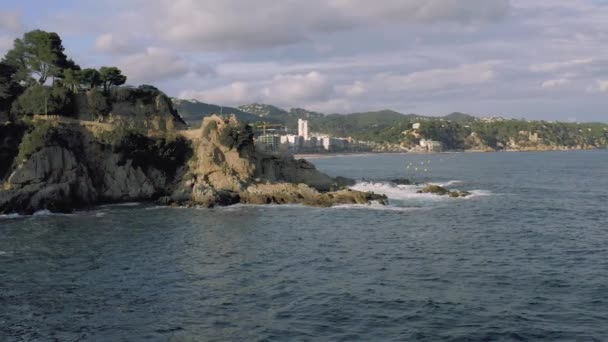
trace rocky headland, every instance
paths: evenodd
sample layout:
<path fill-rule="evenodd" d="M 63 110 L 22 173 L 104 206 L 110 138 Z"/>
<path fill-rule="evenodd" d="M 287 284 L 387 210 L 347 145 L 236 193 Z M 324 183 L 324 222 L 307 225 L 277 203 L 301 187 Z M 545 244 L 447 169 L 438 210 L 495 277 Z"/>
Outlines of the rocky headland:
<path fill-rule="evenodd" d="M 212 207 L 217 205 L 250 204 L 285 204 L 290 203 L 324 207 L 339 204 L 365 204 L 374 201 L 386 204 L 386 197 L 377 194 L 353 191 L 346 188 L 352 181 L 345 178 L 332 178 L 320 172 L 307 161 L 267 154 L 256 150 L 253 141 L 253 133 L 250 127 L 240 123 L 233 117 L 210 116 L 204 119 L 200 129 L 185 131 L 171 129 L 157 130 L 153 134 L 118 126 L 98 126 L 75 120 L 40 120 L 0 125 L 2 135 L 0 141 L 0 213 L 31 214 L 39 210 L 49 210 L 53 212 L 66 212 L 98 204 L 137 201 L 152 201 L 167 205 Z M 158 116 L 161 121 L 166 121 L 176 115 L 173 111 L 165 110 L 165 114 Z"/>

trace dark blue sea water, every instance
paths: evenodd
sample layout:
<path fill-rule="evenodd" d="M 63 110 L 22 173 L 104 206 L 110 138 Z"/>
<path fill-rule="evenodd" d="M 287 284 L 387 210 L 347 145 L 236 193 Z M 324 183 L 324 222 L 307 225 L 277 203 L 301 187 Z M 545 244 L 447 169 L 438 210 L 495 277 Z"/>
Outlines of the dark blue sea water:
<path fill-rule="evenodd" d="M 108 206 L 66 216 L 44 214 L 33 217 L 0 217 L 0 341 L 379 341 L 607 341 L 608 337 L 608 152 L 574 152 L 413 155 L 375 155 L 325 158 L 312 160 L 323 172 L 368 180 L 355 187 L 385 193 L 391 198 L 392 206 L 351 206 L 329 209 L 298 207 L 236 207 L 213 209 L 173 209 L 146 205 Z M 453 189 L 473 190 L 474 195 L 464 200 L 415 194 L 417 187 L 392 185 L 383 181 L 399 177 L 441 183 Z"/>

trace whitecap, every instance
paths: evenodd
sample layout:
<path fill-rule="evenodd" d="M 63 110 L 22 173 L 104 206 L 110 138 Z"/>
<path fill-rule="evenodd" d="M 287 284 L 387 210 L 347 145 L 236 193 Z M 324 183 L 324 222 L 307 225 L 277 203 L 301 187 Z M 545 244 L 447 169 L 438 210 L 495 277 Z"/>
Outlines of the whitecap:
<path fill-rule="evenodd" d="M 0 215 L 0 219 L 12 219 L 21 218 L 25 216 L 15 213 L 11 213 L 13 214 Z"/>
<path fill-rule="evenodd" d="M 138 206 L 142 204 L 141 202 L 124 202 L 126 203 L 121 203 L 113 204 L 113 206 L 122 207 L 129 207 Z"/>
<path fill-rule="evenodd" d="M 437 185 L 443 187 L 449 187 L 455 185 L 461 184 L 464 182 L 457 180 L 451 180 L 443 183 L 431 182 L 427 184 Z"/>
<path fill-rule="evenodd" d="M 410 200 L 439 201 L 451 200 L 454 199 L 447 196 L 439 196 L 435 194 L 425 193 L 418 193 L 419 190 L 423 189 L 425 185 L 399 185 L 389 182 L 360 182 L 349 188 L 353 190 L 367 192 L 372 192 L 378 194 L 386 195 L 389 200 L 405 201 Z M 475 190 L 470 192 L 472 195 L 460 199 L 467 199 L 491 194 L 491 192 L 483 190 Z M 456 184 L 461 181 L 451 181 L 444 184 Z M 431 184 L 435 184 L 439 185 L 439 183 L 428 183 Z"/>
<path fill-rule="evenodd" d="M 391 205 L 385 205 L 378 203 L 373 203 L 369 204 L 351 204 L 337 205 L 327 209 L 359 209 L 368 210 L 387 211 L 404 212 L 408 211 L 412 211 L 421 209 L 422 208 L 410 207 L 402 207 Z"/>
<path fill-rule="evenodd" d="M 47 209 L 42 209 L 44 210 L 39 210 L 35 212 L 34 212 L 32 216 L 74 216 L 75 214 L 58 213 L 54 213 Z"/>

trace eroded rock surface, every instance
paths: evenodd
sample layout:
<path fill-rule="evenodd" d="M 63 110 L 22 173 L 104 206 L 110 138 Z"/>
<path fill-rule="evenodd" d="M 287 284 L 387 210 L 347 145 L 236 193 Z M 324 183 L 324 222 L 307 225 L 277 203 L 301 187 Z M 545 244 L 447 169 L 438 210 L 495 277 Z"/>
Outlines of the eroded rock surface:
<path fill-rule="evenodd" d="M 154 144 L 155 140 L 145 137 L 138 138 L 136 143 L 127 140 L 126 148 L 117 148 L 95 137 L 84 129 L 64 126 L 53 127 L 53 134 L 45 135 L 46 140 L 23 160 L 15 160 L 10 174 L 0 189 L 0 213 L 17 212 L 27 214 L 44 209 L 60 212 L 68 212 L 74 209 L 101 203 L 133 201 L 156 201 L 168 205 L 196 205 L 208 207 L 240 203 L 259 204 L 277 204 L 296 203 L 325 207 L 337 204 L 363 204 L 373 202 L 386 203 L 386 196 L 349 190 L 344 187 L 353 181 L 342 177 L 335 179 L 320 172 L 309 162 L 288 157 L 281 157 L 256 151 L 253 142 L 253 134 L 250 127 L 241 124 L 234 118 L 226 119 L 215 115 L 204 119 L 199 135 L 192 140 L 188 148 L 188 158 L 177 158 L 165 155 L 174 151 L 167 148 L 145 149 L 146 144 Z M 161 158 L 171 161 L 171 165 L 162 164 L 156 160 Z M 142 146 L 142 151 L 131 151 Z"/>

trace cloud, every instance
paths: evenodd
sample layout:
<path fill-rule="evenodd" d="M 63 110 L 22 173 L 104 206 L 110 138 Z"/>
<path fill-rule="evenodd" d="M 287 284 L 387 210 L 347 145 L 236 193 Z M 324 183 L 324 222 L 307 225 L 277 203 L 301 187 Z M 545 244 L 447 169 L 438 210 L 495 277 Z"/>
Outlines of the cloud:
<path fill-rule="evenodd" d="M 482 0 L 395 0 L 375 1 L 371 2 L 367 0 L 333 0 L 329 2 L 340 9 L 341 13 L 352 15 L 367 21 L 392 20 L 403 23 L 408 22 L 429 22 L 450 21 L 466 23 L 492 21 L 500 19 L 508 14 L 510 6 L 509 0 L 496 0 L 492 1 Z"/>
<path fill-rule="evenodd" d="M 486 83 L 495 78 L 495 67 L 500 62 L 491 61 L 477 64 L 468 64 L 459 66 L 454 68 L 434 69 L 413 72 L 408 74 L 396 74 L 390 73 L 377 75 L 372 82 L 377 89 L 386 89 L 393 92 L 408 91 L 419 91 L 436 90 L 448 87 L 475 85 Z"/>
<path fill-rule="evenodd" d="M 0 35 L 0 54 L 2 55 L 12 48 L 14 39 L 8 36 L 6 36 Z"/>
<path fill-rule="evenodd" d="M 254 93 L 254 89 L 250 85 L 245 82 L 234 82 L 227 85 L 200 91 L 201 90 L 185 90 L 181 92 L 178 97 L 184 99 L 195 99 L 204 102 L 228 105 L 238 105 L 255 102 L 259 101 L 259 95 Z"/>
<path fill-rule="evenodd" d="M 263 93 L 266 99 L 283 103 L 290 103 L 288 102 L 300 103 L 304 101 L 314 101 L 326 99 L 332 95 L 333 89 L 327 76 L 316 71 L 312 71 L 305 74 L 279 75 L 275 76 L 268 86 L 263 89 Z"/>
<path fill-rule="evenodd" d="M 231 83 L 227 85 L 223 85 L 202 90 L 187 90 L 180 93 L 180 98 L 193 98 L 204 102 L 221 103 L 233 105 L 239 105 L 252 102 L 263 102 L 289 106 L 297 106 L 301 104 L 306 104 L 322 102 L 331 97 L 334 91 L 329 79 L 327 76 L 315 71 L 303 74 L 278 74 L 269 80 L 265 80 L 253 82 L 237 81 Z"/>
<path fill-rule="evenodd" d="M 560 87 L 566 85 L 570 82 L 568 79 L 560 78 L 562 79 L 556 79 L 543 81 L 541 85 L 541 88 L 545 89 L 549 88 L 553 88 Z"/>
<path fill-rule="evenodd" d="M 22 16 L 20 11 L 8 11 L 0 10 L 0 32 L 4 31 L 5 32 L 13 33 L 18 32 L 22 29 Z"/>
<path fill-rule="evenodd" d="M 351 84 L 346 85 L 337 87 L 338 91 L 339 92 L 343 94 L 347 97 L 359 97 L 363 95 L 369 91 L 364 83 L 364 82 L 358 80 Z"/>
<path fill-rule="evenodd" d="M 587 88 L 587 92 L 592 93 L 604 93 L 608 92 L 608 80 L 596 80 L 594 85 L 590 86 Z"/>
<path fill-rule="evenodd" d="M 134 52 L 136 50 L 136 46 L 127 38 L 123 35 L 119 35 L 106 33 L 98 36 L 95 42 L 95 49 L 100 52 L 104 53 L 115 54 L 126 54 Z"/>
<path fill-rule="evenodd" d="M 220 1 L 210 0 L 154 0 L 149 6 L 152 25 L 165 41 L 192 48 L 215 49 L 234 49 L 238 50 L 288 45 L 313 39 L 318 34 L 337 32 L 363 27 L 375 27 L 391 23 L 401 24 L 453 22 L 465 24 L 496 21 L 509 13 L 509 0 L 380 0 L 372 2 L 365 0 L 328 0 L 290 1 L 261 0 L 255 1 L 229 0 Z"/>
<path fill-rule="evenodd" d="M 154 82 L 183 77 L 190 72 L 201 72 L 201 70 L 196 68 L 186 59 L 180 56 L 173 54 L 170 50 L 159 48 L 151 47 L 142 52 L 126 56 L 121 58 L 117 61 L 117 65 L 122 69 L 129 79 L 130 82 Z"/>
<path fill-rule="evenodd" d="M 534 64 L 529 67 L 530 71 L 535 72 L 551 72 L 558 71 L 571 68 L 590 64 L 594 62 L 594 58 L 587 58 L 583 59 L 577 59 L 565 61 L 545 63 Z"/>

